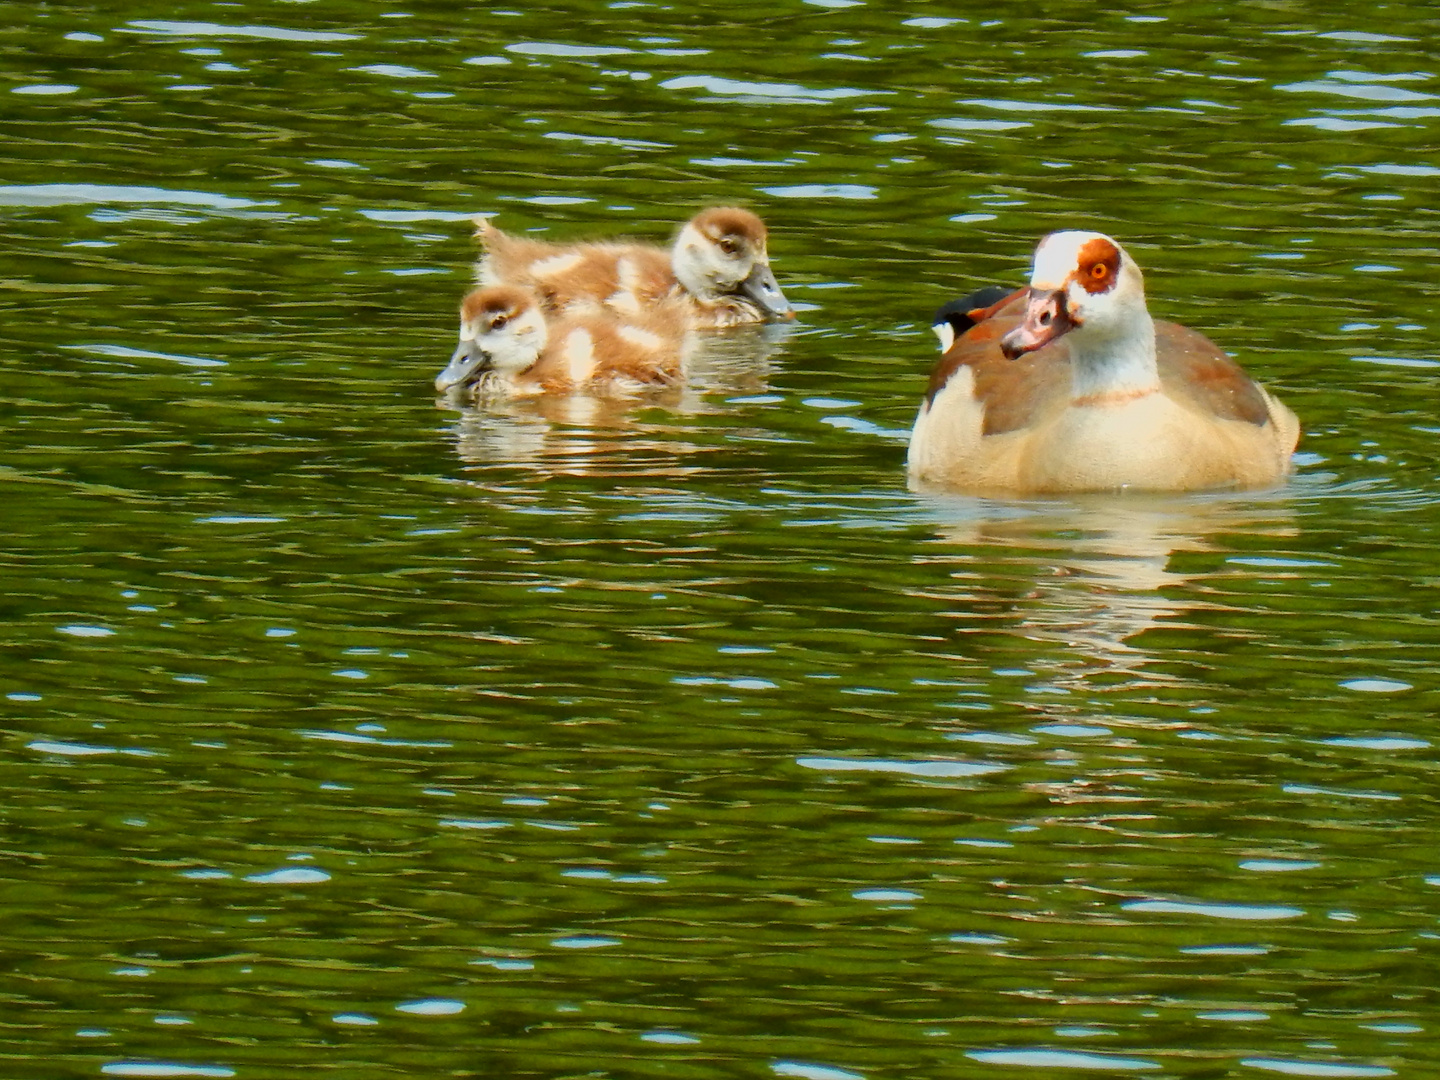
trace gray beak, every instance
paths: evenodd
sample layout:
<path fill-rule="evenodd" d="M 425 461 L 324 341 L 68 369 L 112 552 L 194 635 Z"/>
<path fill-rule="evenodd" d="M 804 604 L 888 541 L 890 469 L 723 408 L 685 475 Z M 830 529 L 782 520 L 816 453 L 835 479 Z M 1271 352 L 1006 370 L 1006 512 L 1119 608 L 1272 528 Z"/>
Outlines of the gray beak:
<path fill-rule="evenodd" d="M 739 285 L 739 291 L 757 303 L 768 315 L 778 318 L 793 318 L 793 311 L 780 288 L 768 263 L 758 261 L 748 275 Z"/>
<path fill-rule="evenodd" d="M 478 369 L 488 361 L 488 356 L 478 348 L 475 341 L 462 339 L 445 369 L 435 378 L 435 388 L 437 393 L 443 393 L 452 388 L 464 385 Z"/>

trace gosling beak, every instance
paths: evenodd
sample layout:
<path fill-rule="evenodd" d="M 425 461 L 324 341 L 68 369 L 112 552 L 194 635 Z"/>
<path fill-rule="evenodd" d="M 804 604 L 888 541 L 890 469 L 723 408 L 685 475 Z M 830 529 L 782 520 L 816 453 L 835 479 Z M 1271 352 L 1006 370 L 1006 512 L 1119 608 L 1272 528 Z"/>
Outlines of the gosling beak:
<path fill-rule="evenodd" d="M 489 359 L 488 355 L 478 347 L 473 337 L 467 338 L 462 334 L 460 342 L 446 367 L 435 379 L 435 388 L 437 393 L 443 393 L 454 387 L 464 385 Z"/>
<path fill-rule="evenodd" d="M 794 318 L 794 313 L 778 284 L 773 272 L 767 262 L 757 262 L 745 279 L 740 282 L 739 291 L 757 303 L 768 315 L 778 318 Z"/>
<path fill-rule="evenodd" d="M 1042 291 L 1031 288 L 1026 315 L 1021 325 L 1004 336 L 1000 342 L 1001 351 L 1007 359 L 1013 360 L 1024 354 L 1037 350 L 1055 340 L 1078 325 L 1070 316 L 1064 290 Z"/>

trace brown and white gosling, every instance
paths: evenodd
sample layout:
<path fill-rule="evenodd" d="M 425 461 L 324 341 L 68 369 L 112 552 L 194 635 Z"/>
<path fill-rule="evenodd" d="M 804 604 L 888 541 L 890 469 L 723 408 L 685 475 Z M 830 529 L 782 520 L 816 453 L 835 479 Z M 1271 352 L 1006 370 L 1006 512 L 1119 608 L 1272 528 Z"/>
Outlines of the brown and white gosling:
<path fill-rule="evenodd" d="M 606 394 L 626 394 L 673 385 L 682 381 L 690 334 L 687 313 L 675 302 L 656 305 L 637 315 L 623 316 L 611 311 L 547 313 L 536 290 L 513 285 L 480 286 L 465 297 L 460 308 L 459 343 L 447 367 L 434 379 L 437 393 L 455 392 L 478 398 L 513 398 L 584 391 Z"/>
<path fill-rule="evenodd" d="M 672 300 L 682 300 L 696 328 L 714 328 L 795 317 L 775 278 L 768 259 L 766 226 L 757 215 L 739 208 L 713 206 L 686 223 L 669 249 L 633 242 L 603 242 L 559 244 L 508 235 L 483 219 L 477 219 L 476 235 L 485 250 L 477 266 L 477 278 L 482 285 L 513 284 L 533 287 L 541 294 L 548 310 L 567 311 L 605 306 L 630 315 Z"/>

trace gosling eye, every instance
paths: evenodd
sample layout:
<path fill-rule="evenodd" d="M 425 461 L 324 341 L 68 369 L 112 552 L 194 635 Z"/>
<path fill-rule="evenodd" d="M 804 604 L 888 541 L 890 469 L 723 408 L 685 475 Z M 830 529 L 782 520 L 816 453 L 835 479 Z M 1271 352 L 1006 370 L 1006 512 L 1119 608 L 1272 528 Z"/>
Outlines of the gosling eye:
<path fill-rule="evenodd" d="M 727 255 L 734 255 L 739 249 L 739 244 L 737 240 L 727 236 L 721 238 L 717 241 L 717 245 L 722 252 Z"/>
<path fill-rule="evenodd" d="M 506 315 L 497 315 L 490 321 L 489 325 L 490 331 L 497 331 L 503 328 L 509 322 L 510 316 Z"/>

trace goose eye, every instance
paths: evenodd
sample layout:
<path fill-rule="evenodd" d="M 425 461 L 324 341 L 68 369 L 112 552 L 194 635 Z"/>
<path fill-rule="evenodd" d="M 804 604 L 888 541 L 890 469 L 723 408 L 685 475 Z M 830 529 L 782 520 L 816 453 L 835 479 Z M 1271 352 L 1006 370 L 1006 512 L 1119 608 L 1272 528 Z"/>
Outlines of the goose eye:
<path fill-rule="evenodd" d="M 717 245 L 724 254 L 728 255 L 732 255 L 736 253 L 739 247 L 738 242 L 729 237 L 724 237 L 719 240 Z"/>
<path fill-rule="evenodd" d="M 1090 276 L 1094 279 L 1098 280 L 1103 278 L 1108 274 L 1108 269 L 1104 263 L 1095 263 L 1090 269 Z"/>
<path fill-rule="evenodd" d="M 493 318 L 490 323 L 490 329 L 493 331 L 502 329 L 509 322 L 509 316 L 504 315 L 500 315 Z"/>

